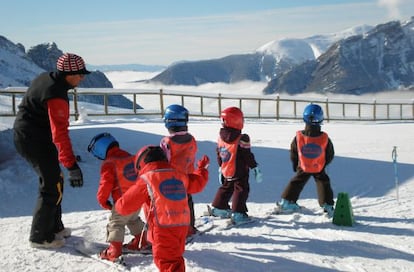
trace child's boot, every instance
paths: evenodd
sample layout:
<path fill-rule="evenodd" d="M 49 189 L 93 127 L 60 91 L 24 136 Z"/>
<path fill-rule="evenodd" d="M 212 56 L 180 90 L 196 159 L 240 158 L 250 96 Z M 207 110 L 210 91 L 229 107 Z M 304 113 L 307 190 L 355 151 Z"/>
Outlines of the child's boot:
<path fill-rule="evenodd" d="M 231 210 L 220 209 L 216 208 L 212 208 L 211 211 L 211 215 L 216 217 L 225 218 L 230 218 L 231 216 Z"/>
<path fill-rule="evenodd" d="M 191 237 L 191 236 L 196 234 L 198 231 L 196 227 L 190 225 L 188 228 L 187 237 Z"/>
<path fill-rule="evenodd" d="M 110 244 L 108 248 L 104 250 L 100 253 L 100 258 L 103 259 L 108 260 L 113 262 L 117 262 L 121 256 L 122 254 L 122 242 L 110 242 Z"/>
<path fill-rule="evenodd" d="M 285 212 L 289 213 L 291 212 L 295 212 L 301 209 L 301 207 L 295 202 L 290 201 L 285 199 L 281 199 L 277 204 L 278 207 L 281 212 Z"/>
<path fill-rule="evenodd" d="M 124 244 L 123 247 L 125 250 L 134 251 L 141 251 L 139 252 L 147 251 L 151 252 L 151 244 L 146 240 L 147 233 L 145 230 L 144 232 L 141 239 L 141 234 L 135 236 L 128 244 Z"/>
<path fill-rule="evenodd" d="M 334 214 L 334 209 L 333 205 L 330 205 L 325 203 L 322 208 L 323 208 L 324 212 L 326 213 L 328 218 L 332 218 Z"/>
<path fill-rule="evenodd" d="M 246 213 L 234 212 L 231 216 L 231 220 L 232 224 L 237 225 L 245 224 L 251 222 L 252 220 Z"/>

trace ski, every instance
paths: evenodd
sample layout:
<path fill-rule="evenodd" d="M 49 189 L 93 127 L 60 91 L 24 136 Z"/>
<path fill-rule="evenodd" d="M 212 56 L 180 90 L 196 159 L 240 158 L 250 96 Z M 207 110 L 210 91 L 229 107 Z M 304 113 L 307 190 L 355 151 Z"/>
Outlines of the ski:
<path fill-rule="evenodd" d="M 139 250 L 131 250 L 124 247 L 123 247 L 122 251 L 124 255 L 128 254 L 135 255 L 140 255 L 145 256 L 152 255 L 152 248 L 150 247 L 144 249 L 137 251 Z"/>
<path fill-rule="evenodd" d="M 85 257 L 93 259 L 106 265 L 109 267 L 113 267 L 119 271 L 129 271 L 131 268 L 131 266 L 125 262 L 124 258 L 121 255 L 120 257 L 117 261 L 113 262 L 108 260 L 101 259 L 99 255 L 101 245 L 103 245 L 103 244 L 91 242 L 88 242 L 82 239 L 77 241 L 73 244 L 66 244 Z"/>
<path fill-rule="evenodd" d="M 235 228 L 243 226 L 252 224 L 259 221 L 257 220 L 259 219 L 248 216 L 248 220 L 241 222 L 237 222 L 237 223 L 232 220 L 231 219 L 227 220 L 226 224 L 224 226 L 220 227 L 220 230 L 227 230 L 233 228 Z"/>
<path fill-rule="evenodd" d="M 205 220 L 210 220 L 214 221 L 218 223 L 217 229 L 221 230 L 225 230 L 230 229 L 234 227 L 238 227 L 244 225 L 250 224 L 259 221 L 259 220 L 260 219 L 249 216 L 247 221 L 235 223 L 231 218 L 227 218 L 217 217 L 213 216 L 212 210 L 210 205 L 207 205 L 207 210 L 201 218 Z M 225 222 L 220 222 L 220 221 L 224 221 Z"/>
<path fill-rule="evenodd" d="M 269 214 L 277 215 L 282 214 L 286 214 L 303 213 L 313 213 L 313 212 L 306 208 L 302 206 L 299 206 L 300 208 L 296 210 L 283 210 L 280 205 L 276 205 L 276 207 L 275 207 L 271 210 Z"/>
<path fill-rule="evenodd" d="M 269 212 L 267 214 L 268 217 L 271 217 L 275 215 L 293 215 L 293 219 L 297 219 L 301 217 L 301 215 L 321 216 L 321 218 L 328 219 L 326 220 L 332 221 L 332 217 L 330 217 L 328 213 L 321 210 L 319 213 L 319 211 L 315 211 L 305 207 L 301 206 L 299 207 L 301 208 L 293 211 L 291 210 L 282 210 L 280 206 L 276 206 Z"/>
<path fill-rule="evenodd" d="M 186 244 L 188 244 L 193 243 L 196 238 L 210 231 L 216 227 L 213 221 L 206 217 L 205 219 L 203 216 L 202 220 L 203 222 L 195 226 L 198 231 L 195 234 L 186 238 Z"/>

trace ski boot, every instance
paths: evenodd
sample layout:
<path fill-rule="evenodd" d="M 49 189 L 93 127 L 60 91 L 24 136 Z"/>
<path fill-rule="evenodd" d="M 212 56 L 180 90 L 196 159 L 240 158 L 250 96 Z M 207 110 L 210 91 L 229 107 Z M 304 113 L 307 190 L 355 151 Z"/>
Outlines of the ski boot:
<path fill-rule="evenodd" d="M 53 249 L 60 248 L 64 246 L 65 245 L 65 241 L 64 239 L 60 239 L 56 237 L 55 238 L 55 239 L 49 242 L 45 240 L 46 241 L 40 242 L 36 242 L 32 241 L 31 240 L 30 245 L 32 248 L 36 248 Z"/>
<path fill-rule="evenodd" d="M 194 228 L 196 227 L 190 225 L 188 228 L 187 237 L 190 237 L 194 235 L 198 232 L 197 228 Z"/>
<path fill-rule="evenodd" d="M 128 244 L 124 244 L 123 246 L 123 250 L 128 251 L 132 251 L 144 253 L 149 254 L 151 253 L 151 244 L 147 241 L 146 236 L 147 234 L 145 230 L 141 240 L 141 235 L 136 235 Z"/>
<path fill-rule="evenodd" d="M 333 205 L 330 205 L 325 203 L 322 207 L 328 218 L 332 218 L 334 214 L 334 209 Z"/>
<path fill-rule="evenodd" d="M 220 209 L 216 208 L 211 208 L 211 210 L 210 215 L 215 217 L 226 218 L 230 218 L 231 216 L 231 210 Z"/>
<path fill-rule="evenodd" d="M 231 223 L 234 225 L 240 225 L 248 223 L 252 221 L 246 213 L 234 212 L 231 216 Z"/>
<path fill-rule="evenodd" d="M 112 262 L 119 262 L 122 257 L 122 242 L 110 242 L 110 244 L 108 248 L 102 251 L 101 251 L 99 255 L 101 259 L 108 260 Z"/>
<path fill-rule="evenodd" d="M 292 202 L 285 199 L 281 199 L 281 201 L 277 202 L 277 209 L 279 212 L 280 213 L 292 213 L 300 210 L 301 208 L 296 202 Z"/>
<path fill-rule="evenodd" d="M 71 236 L 71 229 L 69 228 L 63 228 L 63 229 L 56 233 L 55 234 L 55 238 L 58 239 L 62 239 L 67 238 Z"/>

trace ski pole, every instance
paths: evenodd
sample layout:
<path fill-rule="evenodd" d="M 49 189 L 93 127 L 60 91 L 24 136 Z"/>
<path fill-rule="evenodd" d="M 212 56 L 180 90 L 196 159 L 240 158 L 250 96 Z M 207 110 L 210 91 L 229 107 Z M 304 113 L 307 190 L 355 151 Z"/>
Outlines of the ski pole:
<path fill-rule="evenodd" d="M 394 174 L 395 180 L 396 194 L 397 202 L 399 202 L 399 196 L 398 183 L 399 185 L 398 179 L 397 162 L 397 147 L 395 146 L 393 147 L 392 156 L 394 167 Z"/>

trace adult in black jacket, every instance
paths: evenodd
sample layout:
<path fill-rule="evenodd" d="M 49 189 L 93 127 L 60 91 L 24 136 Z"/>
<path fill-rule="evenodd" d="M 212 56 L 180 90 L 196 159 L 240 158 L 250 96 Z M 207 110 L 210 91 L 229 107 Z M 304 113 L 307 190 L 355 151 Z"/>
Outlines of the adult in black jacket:
<path fill-rule="evenodd" d="M 19 154 L 28 161 L 38 176 L 39 184 L 39 190 L 37 202 L 34 212 L 29 240 L 32 247 L 41 248 L 56 248 L 64 245 L 64 237 L 70 236 L 70 229 L 64 227 L 61 217 L 62 216 L 61 203 L 63 195 L 63 175 L 60 167 L 60 163 L 68 169 L 71 186 L 80 188 L 83 184 L 83 177 L 73 152 L 68 130 L 69 124 L 69 104 L 68 91 L 78 85 L 89 72 L 85 69 L 85 64 L 82 58 L 74 54 L 66 53 L 57 60 L 57 72 L 46 72 L 41 74 L 33 80 L 22 100 L 14 123 L 14 144 Z"/>

